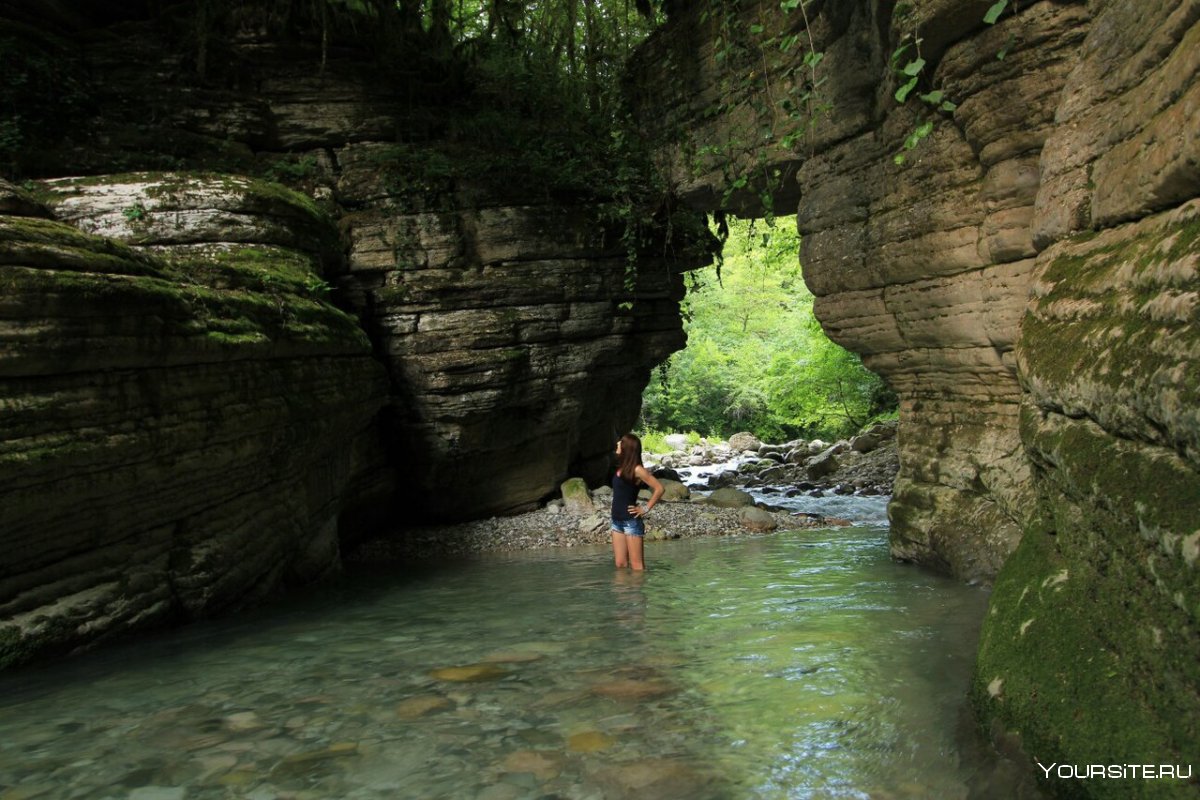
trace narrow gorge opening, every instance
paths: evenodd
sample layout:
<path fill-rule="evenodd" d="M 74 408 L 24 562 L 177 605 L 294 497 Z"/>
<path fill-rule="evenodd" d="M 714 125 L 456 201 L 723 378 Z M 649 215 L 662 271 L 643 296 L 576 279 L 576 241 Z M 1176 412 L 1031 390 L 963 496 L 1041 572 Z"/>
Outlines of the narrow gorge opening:
<path fill-rule="evenodd" d="M 713 264 L 689 273 L 681 313 L 688 344 L 657 367 L 643 394 L 638 429 L 658 476 L 681 482 L 700 497 L 719 489 L 739 491 L 764 509 L 803 517 L 806 521 L 829 520 L 884 526 L 899 464 L 895 434 L 898 423 L 897 397 L 880 377 L 863 366 L 860 357 L 829 339 L 813 311 L 814 296 L 804 282 L 795 217 L 743 218 L 729 214 L 709 216 L 709 228 L 723 246 Z"/>
<path fill-rule="evenodd" d="M 725 239 L 721 257 L 708 267 L 689 273 L 688 291 L 681 308 L 689 344 L 660 365 L 643 395 L 640 428 L 650 434 L 681 433 L 725 439 L 739 432 L 749 432 L 763 442 L 783 442 L 796 439 L 835 440 L 852 436 L 873 423 L 896 419 L 897 397 L 880 377 L 863 366 L 859 357 L 829 339 L 813 312 L 813 295 L 804 283 L 795 216 L 782 217 L 769 221 L 727 216 L 720 224 L 710 219 L 711 230 Z"/>

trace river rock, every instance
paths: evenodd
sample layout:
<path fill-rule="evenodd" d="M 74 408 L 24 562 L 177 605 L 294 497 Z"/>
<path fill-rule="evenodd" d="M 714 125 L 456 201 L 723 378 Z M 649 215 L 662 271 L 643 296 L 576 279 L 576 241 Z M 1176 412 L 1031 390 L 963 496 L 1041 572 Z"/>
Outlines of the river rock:
<path fill-rule="evenodd" d="M 598 769 L 596 776 L 600 783 L 607 788 L 606 796 L 625 797 L 651 797 L 663 800 L 685 800 L 689 798 L 704 797 L 713 784 L 713 778 L 677 760 L 657 758 L 644 758 L 615 765 L 606 764 Z"/>
<path fill-rule="evenodd" d="M 769 532 L 777 529 L 778 524 L 774 516 L 769 512 L 753 506 L 744 506 L 739 509 L 739 519 L 742 526 L 749 530 L 756 532 Z"/>
<path fill-rule="evenodd" d="M 678 482 L 682 481 L 680 473 L 674 469 L 664 465 L 651 469 L 651 474 L 661 480 L 669 480 Z"/>
<path fill-rule="evenodd" d="M 742 432 L 731 435 L 727 441 L 727 445 L 732 452 L 758 452 L 762 446 L 762 442 L 752 434 L 747 432 Z"/>
<path fill-rule="evenodd" d="M 758 451 L 758 455 L 764 458 L 781 463 L 785 460 L 787 452 L 791 449 L 786 445 L 769 445 L 763 444 Z"/>
<path fill-rule="evenodd" d="M 746 506 L 752 506 L 754 502 L 753 497 L 747 492 L 729 487 L 725 487 L 714 490 L 708 497 L 701 499 L 704 503 L 722 508 L 740 508 Z"/>
<path fill-rule="evenodd" d="M 838 460 L 832 449 L 827 449 L 808 461 L 806 467 L 806 475 L 810 481 L 816 481 L 834 472 L 838 469 Z"/>
<path fill-rule="evenodd" d="M 441 711 L 450 709 L 454 707 L 454 703 L 447 698 L 435 695 L 424 695 L 407 698 L 398 703 L 395 710 L 397 716 L 401 719 L 409 720 L 423 717 Z"/>
<path fill-rule="evenodd" d="M 564 509 L 569 513 L 584 516 L 592 514 L 595 510 L 591 495 L 585 481 L 580 478 L 571 478 L 561 484 L 560 488 Z"/>
<path fill-rule="evenodd" d="M 527 750 L 520 750 L 509 754 L 499 765 L 502 771 L 512 773 L 530 773 L 542 781 L 551 780 L 562 772 L 562 760 L 557 755 L 541 751 Z"/>
<path fill-rule="evenodd" d="M 590 688 L 593 693 L 612 699 L 624 701 L 641 701 L 673 694 L 679 691 L 676 687 L 662 680 L 619 679 L 596 684 Z"/>
<path fill-rule="evenodd" d="M 430 675 L 436 679 L 449 682 L 463 682 L 470 683 L 497 680 L 508 675 L 507 671 L 491 662 L 486 662 L 477 664 L 461 666 L 454 666 L 439 668 L 431 671 Z"/>
<path fill-rule="evenodd" d="M 877 448 L 880 444 L 879 438 L 869 433 L 864 433 L 854 437 L 850 441 L 850 448 L 854 451 L 860 453 L 867 453 Z"/>
<path fill-rule="evenodd" d="M 223 727 L 227 730 L 236 733 L 242 733 L 254 731 L 262 729 L 265 725 L 256 712 L 250 711 L 245 712 L 240 712 L 230 715 L 223 720 Z"/>
<path fill-rule="evenodd" d="M 601 731 L 591 730 L 573 734 L 568 738 L 567 745 L 569 752 L 588 753 L 598 752 L 609 749 L 617 743 L 617 738 Z"/>
<path fill-rule="evenodd" d="M 690 499 L 690 490 L 681 482 L 674 480 L 664 479 L 660 481 L 664 489 L 662 501 L 685 501 Z"/>

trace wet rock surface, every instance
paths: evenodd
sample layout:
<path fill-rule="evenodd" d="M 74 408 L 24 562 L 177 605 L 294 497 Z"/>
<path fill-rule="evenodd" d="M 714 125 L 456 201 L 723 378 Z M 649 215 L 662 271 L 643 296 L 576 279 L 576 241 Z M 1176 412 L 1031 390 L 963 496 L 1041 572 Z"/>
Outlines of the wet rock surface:
<path fill-rule="evenodd" d="M 320 292 L 322 260 L 336 259 L 336 228 L 304 195 L 248 180 L 159 174 L 72 179 L 44 186 L 45 203 L 34 204 L 21 190 L 1 187 L 8 213 L 0 216 L 0 448 L 0 524 L 7 552 L 0 562 L 0 668 L 51 653 L 74 651 L 131 630 L 237 609 L 339 571 L 339 520 L 380 465 L 374 418 L 386 399 L 386 378 L 361 327 Z"/>

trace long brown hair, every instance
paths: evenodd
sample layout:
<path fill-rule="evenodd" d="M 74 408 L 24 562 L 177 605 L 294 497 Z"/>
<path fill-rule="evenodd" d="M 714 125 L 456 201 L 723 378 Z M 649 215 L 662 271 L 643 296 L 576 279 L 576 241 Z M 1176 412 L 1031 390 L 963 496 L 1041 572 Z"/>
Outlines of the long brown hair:
<path fill-rule="evenodd" d="M 640 481 L 636 476 L 636 467 L 643 466 L 642 459 L 642 445 L 640 439 L 635 434 L 627 433 L 620 437 L 621 452 L 618 458 L 617 471 L 621 478 L 630 484 L 636 484 Z"/>

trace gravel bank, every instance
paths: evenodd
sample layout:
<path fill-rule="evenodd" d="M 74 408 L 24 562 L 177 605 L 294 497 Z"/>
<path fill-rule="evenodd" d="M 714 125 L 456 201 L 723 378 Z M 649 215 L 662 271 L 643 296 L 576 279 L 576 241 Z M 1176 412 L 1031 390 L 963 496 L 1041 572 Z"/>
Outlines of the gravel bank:
<path fill-rule="evenodd" d="M 560 501 L 535 511 L 508 517 L 497 517 L 451 525 L 409 528 L 386 537 L 366 542 L 345 557 L 347 562 L 410 561 L 466 556 L 479 553 L 609 544 L 608 489 L 601 487 L 590 492 L 597 511 L 584 515 L 569 512 Z M 706 489 L 729 485 L 738 488 L 772 486 L 812 495 L 860 493 L 866 495 L 890 494 L 899 465 L 893 426 L 881 425 L 886 441 L 872 452 L 860 453 L 842 445 L 828 473 L 815 477 L 805 464 L 780 464 L 766 460 L 714 475 Z M 648 540 L 756 535 L 762 532 L 746 528 L 738 509 L 722 508 L 694 500 L 660 502 L 646 518 Z M 848 526 L 848 521 L 829 517 L 815 519 L 765 507 L 778 530 Z"/>
<path fill-rule="evenodd" d="M 605 544 L 610 542 L 608 514 L 584 516 L 544 508 L 517 516 L 492 518 L 453 525 L 413 528 L 399 533 L 396 537 L 379 539 L 364 543 L 346 558 L 350 563 L 386 560 L 419 560 L 469 555 L 478 553 Z M 738 510 L 721 508 L 698 502 L 660 502 L 646 518 L 648 540 L 728 536 L 757 535 L 742 525 Z M 850 523 L 833 518 L 815 519 L 775 511 L 772 515 L 779 530 L 843 526 Z"/>

